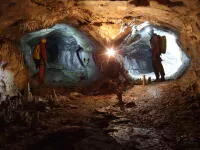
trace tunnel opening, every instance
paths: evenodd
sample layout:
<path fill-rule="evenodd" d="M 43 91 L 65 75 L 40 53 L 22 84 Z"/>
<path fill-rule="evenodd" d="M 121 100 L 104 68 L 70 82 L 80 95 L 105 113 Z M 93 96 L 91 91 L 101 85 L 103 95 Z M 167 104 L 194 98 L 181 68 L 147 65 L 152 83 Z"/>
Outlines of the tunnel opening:
<path fill-rule="evenodd" d="M 161 54 L 162 64 L 164 68 L 165 72 L 165 75 L 166 79 L 176 79 L 182 75 L 187 69 L 189 65 L 190 61 L 189 57 L 187 55 L 182 48 L 182 47 L 179 41 L 179 37 L 177 32 L 166 28 L 157 26 L 152 24 L 148 22 L 141 23 L 143 24 L 133 26 L 132 28 L 132 32 L 124 39 L 120 46 L 121 53 L 124 59 L 124 66 L 128 72 L 131 78 L 136 79 L 141 79 L 144 75 L 148 78 L 155 79 L 155 76 L 153 71 L 152 60 L 152 55 L 150 43 L 151 36 L 151 31 L 154 30 L 154 33 L 161 36 L 165 36 L 167 41 L 166 46 L 166 52 L 165 54 Z"/>
<path fill-rule="evenodd" d="M 32 78 L 38 78 L 39 67 L 37 67 L 34 61 L 32 56 L 36 46 L 40 43 L 41 38 L 45 38 L 47 40 L 46 44 L 47 56 L 47 60 L 48 64 L 46 68 L 45 79 L 45 83 L 59 84 L 70 85 L 84 84 L 88 84 L 95 80 L 98 76 L 98 70 L 96 67 L 92 57 L 92 54 L 95 49 L 94 43 L 85 35 L 76 29 L 70 26 L 62 24 L 58 24 L 54 26 L 54 27 L 33 32 L 26 35 L 21 39 L 22 50 L 24 54 L 26 62 L 30 70 Z"/>
<path fill-rule="evenodd" d="M 47 50 L 48 65 L 46 71 L 45 83 L 61 84 L 68 85 L 78 85 L 87 83 L 91 83 L 99 78 L 100 72 L 96 60 L 93 60 L 93 55 L 96 49 L 94 43 L 85 35 L 76 29 L 70 26 L 62 24 L 58 24 L 53 27 L 48 29 L 45 29 L 30 33 L 24 36 L 21 40 L 22 50 L 24 54 L 26 62 L 28 65 L 32 75 L 33 76 L 38 74 L 39 69 L 37 68 L 32 56 L 35 46 L 39 43 L 41 38 L 46 38 L 47 40 L 46 46 Z M 190 60 L 186 53 L 183 50 L 178 40 L 179 40 L 178 34 L 174 31 L 151 24 L 148 21 L 143 23 L 132 27 L 132 32 L 126 37 L 123 40 L 119 47 L 124 67 L 127 71 L 130 77 L 134 80 L 141 79 L 145 74 L 147 78 L 155 79 L 152 64 L 152 54 L 150 45 L 151 33 L 152 28 L 156 34 L 167 37 L 167 44 L 166 53 L 161 55 L 162 62 L 165 72 L 165 79 L 176 79 L 181 76 L 184 72 L 188 68 Z"/>

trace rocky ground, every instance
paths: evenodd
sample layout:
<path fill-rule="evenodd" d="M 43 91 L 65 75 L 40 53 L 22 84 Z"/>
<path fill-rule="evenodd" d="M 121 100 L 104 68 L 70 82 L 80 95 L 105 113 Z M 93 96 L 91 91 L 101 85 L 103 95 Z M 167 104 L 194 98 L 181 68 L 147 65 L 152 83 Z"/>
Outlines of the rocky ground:
<path fill-rule="evenodd" d="M 49 87 L 41 87 L 40 90 L 35 90 L 35 102 L 29 102 L 20 110 L 25 112 L 25 121 L 16 120 L 1 126 L 0 143 L 0 149 L 25 149 L 29 150 L 36 149 L 90 149 L 124 149 L 155 150 L 168 150 L 172 149 L 189 150 L 195 150 L 200 149 L 199 141 L 200 133 L 200 111 L 199 107 L 200 105 L 199 96 L 193 97 L 187 96 L 189 91 L 183 92 L 172 82 L 165 82 L 161 83 L 153 83 L 147 86 L 137 85 L 124 92 L 123 97 L 124 104 L 118 104 L 116 94 L 101 94 L 91 95 L 94 90 L 88 95 L 67 90 L 61 87 L 55 87 L 56 96 Z M 43 91 L 43 95 L 45 91 L 48 96 L 42 96 L 38 91 Z M 53 96 L 49 96 L 51 93 Z"/>

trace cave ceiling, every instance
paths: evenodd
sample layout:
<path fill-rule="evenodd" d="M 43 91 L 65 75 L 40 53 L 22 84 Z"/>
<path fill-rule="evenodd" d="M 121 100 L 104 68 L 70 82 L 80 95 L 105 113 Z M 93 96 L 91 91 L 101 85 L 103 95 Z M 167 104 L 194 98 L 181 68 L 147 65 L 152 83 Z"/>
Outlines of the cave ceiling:
<path fill-rule="evenodd" d="M 114 39 L 116 37 L 120 27 L 123 22 L 130 22 L 135 18 L 137 19 L 136 23 L 141 23 L 147 20 L 153 23 L 160 25 L 170 26 L 171 28 L 175 28 L 181 32 L 191 32 L 191 30 L 195 30 L 191 36 L 198 38 L 200 33 L 198 32 L 200 27 L 200 2 L 197 0 L 188 1 L 186 0 L 177 1 L 161 0 L 144 0 L 140 1 L 136 0 L 111 1 L 89 0 L 77 0 L 73 1 L 65 0 L 29 0 L 31 1 L 23 0 L 19 1 L 15 0 L 9 1 L 3 0 L 4 1 L 0 6 L 0 16 L 1 14 L 0 22 L 0 26 L 1 36 L 6 36 L 8 39 L 15 40 L 25 33 L 33 31 L 44 28 L 50 27 L 60 22 L 70 24 L 90 34 L 94 38 L 101 41 L 106 40 Z"/>

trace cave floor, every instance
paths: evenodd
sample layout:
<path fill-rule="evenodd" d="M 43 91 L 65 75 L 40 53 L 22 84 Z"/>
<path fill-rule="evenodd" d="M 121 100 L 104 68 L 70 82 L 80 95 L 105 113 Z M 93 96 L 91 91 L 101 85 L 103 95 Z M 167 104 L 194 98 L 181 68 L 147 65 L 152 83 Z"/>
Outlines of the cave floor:
<path fill-rule="evenodd" d="M 199 105 L 200 107 L 199 97 L 188 97 L 186 93 L 181 92 L 179 88 L 173 82 L 169 81 L 170 82 L 154 83 L 145 86 L 137 85 L 127 90 L 123 93 L 123 98 L 124 104 L 118 104 L 117 98 L 115 94 L 91 95 L 84 95 L 77 92 L 68 91 L 61 87 L 55 88 L 57 95 L 55 104 L 46 106 L 37 113 L 37 119 L 30 126 L 18 125 L 16 124 L 5 127 L 0 137 L 1 137 L 0 142 L 2 142 L 0 149 L 23 149 L 32 150 L 41 149 L 46 150 L 69 149 L 96 149 L 108 150 L 121 149 L 156 150 L 163 150 L 178 149 L 182 150 L 187 149 L 200 149 L 199 141 L 200 133 L 200 120 L 199 116 L 200 112 Z M 52 92 L 51 87 L 45 87 L 37 91 L 36 89 L 35 95 L 40 95 L 45 92 L 48 96 Z"/>

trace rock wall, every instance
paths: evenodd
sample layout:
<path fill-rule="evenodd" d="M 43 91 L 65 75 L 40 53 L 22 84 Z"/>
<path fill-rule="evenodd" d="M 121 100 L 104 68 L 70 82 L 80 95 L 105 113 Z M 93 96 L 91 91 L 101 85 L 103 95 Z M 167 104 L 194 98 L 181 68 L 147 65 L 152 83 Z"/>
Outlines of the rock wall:
<path fill-rule="evenodd" d="M 119 30 L 124 23 L 128 23 L 135 19 L 137 24 L 148 21 L 157 25 L 161 25 L 169 28 L 178 31 L 180 35 L 180 42 L 186 52 L 192 59 L 190 67 L 186 74 L 181 78 L 180 82 L 187 80 L 188 85 L 192 79 L 198 80 L 200 76 L 200 59 L 198 59 L 200 55 L 200 0 L 195 0 L 191 1 L 185 0 L 176 1 L 162 0 L 153 0 L 143 1 L 144 3 L 132 0 L 126 1 L 107 1 L 63 0 L 56 1 L 38 0 L 33 0 L 29 1 L 23 0 L 20 1 L 16 0 L 7 1 L 3 0 L 0 5 L 0 12 L 1 16 L 0 21 L 0 37 L 3 39 L 8 39 L 18 44 L 11 45 L 16 49 L 8 52 L 12 54 L 14 52 L 19 53 L 19 41 L 22 36 L 29 32 L 39 30 L 39 29 L 51 27 L 57 23 L 63 23 L 70 24 L 78 28 L 95 40 L 104 48 L 111 41 L 120 35 Z M 21 79 L 20 83 L 16 83 L 19 87 L 23 87 L 21 82 L 26 82 L 23 72 L 19 75 L 14 77 L 17 82 L 19 77 Z M 12 63 L 10 65 L 18 70 L 13 73 L 20 72 L 20 67 L 16 68 L 17 64 L 21 64 L 23 69 L 25 66 L 21 61 L 21 59 L 15 59 L 20 61 L 20 63 Z M 8 56 L 3 56 L 4 59 L 8 58 Z M 11 62 L 13 61 L 7 60 Z"/>
<path fill-rule="evenodd" d="M 14 94 L 15 92 L 16 94 L 16 87 L 18 87 L 18 89 L 23 89 L 27 86 L 26 85 L 28 78 L 28 72 L 26 67 L 25 66 L 24 62 L 23 57 L 19 50 L 18 45 L 13 42 L 6 40 L 5 41 L 1 41 L 0 46 L 0 60 L 1 64 L 0 79 L 3 85 L 5 82 L 5 91 L 7 94 L 8 95 L 12 95 L 12 90 Z"/>

